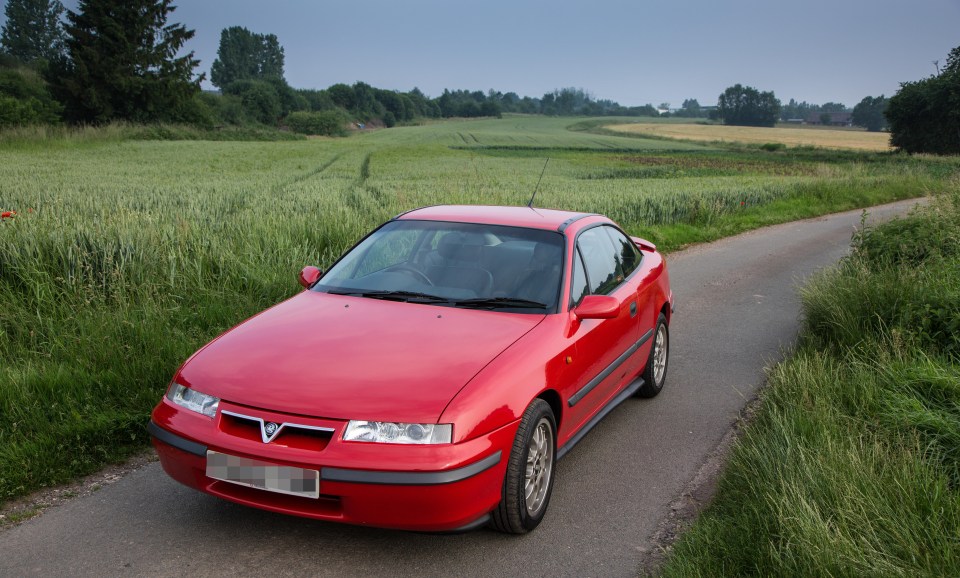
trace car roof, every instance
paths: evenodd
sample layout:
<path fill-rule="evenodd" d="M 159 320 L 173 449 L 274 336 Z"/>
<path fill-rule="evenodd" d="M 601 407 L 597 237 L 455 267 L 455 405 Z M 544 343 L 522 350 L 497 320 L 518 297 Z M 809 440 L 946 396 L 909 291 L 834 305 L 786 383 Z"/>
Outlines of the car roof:
<path fill-rule="evenodd" d="M 589 213 L 527 207 L 466 205 L 439 205 L 416 209 L 397 216 L 396 219 L 409 220 L 427 220 L 491 224 L 560 231 L 571 223 L 583 218 L 597 215 Z"/>

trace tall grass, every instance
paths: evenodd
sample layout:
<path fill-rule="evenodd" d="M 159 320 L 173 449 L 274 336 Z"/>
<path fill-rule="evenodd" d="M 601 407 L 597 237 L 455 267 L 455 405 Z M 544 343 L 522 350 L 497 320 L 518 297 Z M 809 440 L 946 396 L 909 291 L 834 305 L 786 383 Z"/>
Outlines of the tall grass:
<path fill-rule="evenodd" d="M 734 153 L 684 145 L 685 151 L 664 150 L 665 142 L 567 131 L 568 120 L 525 118 L 444 123 L 371 132 L 349 138 L 271 142 L 129 140 L 134 126 L 0 137 L 0 210 L 17 210 L 18 216 L 0 223 L 0 501 L 93 470 L 147 444 L 143 425 L 178 364 L 203 343 L 251 314 L 298 291 L 295 274 L 305 264 L 327 265 L 371 228 L 403 210 L 439 203 L 525 204 L 536 185 L 545 157 L 553 158 L 540 186 L 537 205 L 610 214 L 630 231 L 674 247 L 793 217 L 792 206 L 814 214 L 924 194 L 957 171 L 960 165 L 932 159 L 905 161 L 893 156 Z M 636 177 L 633 168 L 675 166 L 678 173 L 654 178 Z M 464 136 L 477 146 L 462 148 Z"/>
<path fill-rule="evenodd" d="M 960 576 L 960 348 L 955 334 L 960 316 L 960 190 L 954 182 L 952 195 L 908 217 L 860 234 L 854 241 L 854 253 L 837 269 L 821 275 L 802 291 L 806 320 L 801 348 L 787 361 L 773 368 L 756 417 L 743 434 L 721 479 L 716 501 L 677 545 L 663 573 L 667 576 L 755 575 L 799 576 Z"/>

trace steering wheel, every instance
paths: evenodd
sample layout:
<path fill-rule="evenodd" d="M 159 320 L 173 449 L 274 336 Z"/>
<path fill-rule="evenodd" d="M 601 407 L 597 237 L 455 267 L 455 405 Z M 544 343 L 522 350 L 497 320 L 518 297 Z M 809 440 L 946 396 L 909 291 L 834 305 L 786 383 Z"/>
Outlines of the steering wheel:
<path fill-rule="evenodd" d="M 416 268 L 405 264 L 399 264 L 390 268 L 390 270 L 410 274 L 410 276 L 414 277 L 426 284 L 434 287 L 434 284 L 430 278 L 423 272 Z"/>

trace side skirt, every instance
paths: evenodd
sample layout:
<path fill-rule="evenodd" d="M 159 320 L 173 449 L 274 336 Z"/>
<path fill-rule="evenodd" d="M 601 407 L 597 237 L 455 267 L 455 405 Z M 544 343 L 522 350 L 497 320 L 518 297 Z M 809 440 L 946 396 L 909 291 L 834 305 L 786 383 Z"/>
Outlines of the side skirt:
<path fill-rule="evenodd" d="M 579 441 L 608 414 L 621 403 L 633 395 L 645 382 L 642 377 L 638 377 L 625 388 L 622 392 L 612 399 L 587 423 L 557 451 L 557 458 L 558 460 L 568 453 Z"/>
<path fill-rule="evenodd" d="M 591 391 L 610 375 L 625 362 L 644 344 L 653 336 L 653 329 L 650 329 L 635 343 L 624 352 L 612 363 L 573 395 L 568 401 L 568 405 L 572 407 L 578 403 Z"/>

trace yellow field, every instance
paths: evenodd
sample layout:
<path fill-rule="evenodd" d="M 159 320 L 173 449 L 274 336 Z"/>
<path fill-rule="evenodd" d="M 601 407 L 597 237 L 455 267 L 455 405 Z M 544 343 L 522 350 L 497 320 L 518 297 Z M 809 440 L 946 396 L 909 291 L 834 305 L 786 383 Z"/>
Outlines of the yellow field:
<path fill-rule="evenodd" d="M 757 143 L 782 143 L 789 146 L 813 146 L 827 148 L 864 150 L 869 151 L 885 151 L 890 150 L 888 134 L 842 129 L 803 127 L 766 128 L 711 125 L 659 123 L 638 123 L 608 126 L 607 128 L 615 131 L 695 141 Z"/>

